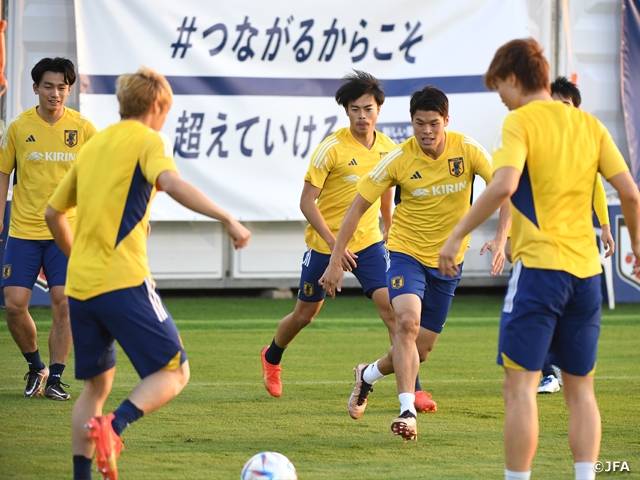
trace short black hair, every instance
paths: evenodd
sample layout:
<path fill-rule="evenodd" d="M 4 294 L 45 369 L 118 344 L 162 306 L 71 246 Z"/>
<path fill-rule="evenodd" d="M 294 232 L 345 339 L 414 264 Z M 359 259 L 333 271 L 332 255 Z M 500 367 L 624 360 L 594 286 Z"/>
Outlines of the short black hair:
<path fill-rule="evenodd" d="M 378 106 L 380 106 L 384 103 L 385 95 L 378 80 L 374 76 L 362 71 L 354 70 L 354 73 L 347 75 L 341 79 L 345 82 L 338 90 L 335 95 L 335 101 L 346 109 L 350 103 L 365 95 L 369 94 L 373 96 Z"/>
<path fill-rule="evenodd" d="M 75 65 L 68 58 L 56 57 L 54 58 L 43 58 L 35 65 L 31 71 L 31 76 L 35 84 L 39 85 L 45 72 L 49 72 L 62 73 L 64 76 L 65 83 L 71 86 L 75 83 L 76 77 Z"/>
<path fill-rule="evenodd" d="M 574 107 L 579 107 L 581 103 L 581 95 L 577 85 L 572 83 L 568 77 L 562 76 L 558 76 L 555 80 L 551 85 L 551 93 L 559 95 L 563 97 L 571 99 Z"/>
<path fill-rule="evenodd" d="M 410 103 L 410 112 L 412 120 L 417 110 L 428 111 L 436 111 L 445 119 L 448 115 L 448 110 L 449 104 L 448 99 L 445 93 L 433 85 L 427 85 L 422 90 L 414 92 L 411 96 Z"/>

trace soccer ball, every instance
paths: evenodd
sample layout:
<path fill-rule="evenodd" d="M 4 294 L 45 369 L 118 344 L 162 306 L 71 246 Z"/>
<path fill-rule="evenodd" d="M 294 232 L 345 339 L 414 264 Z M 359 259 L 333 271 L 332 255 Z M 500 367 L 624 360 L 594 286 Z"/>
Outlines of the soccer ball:
<path fill-rule="evenodd" d="M 243 469 L 241 475 L 241 480 L 297 480 L 297 473 L 293 465 L 288 458 L 281 454 L 276 452 L 263 452 L 253 456 L 248 460 Z"/>

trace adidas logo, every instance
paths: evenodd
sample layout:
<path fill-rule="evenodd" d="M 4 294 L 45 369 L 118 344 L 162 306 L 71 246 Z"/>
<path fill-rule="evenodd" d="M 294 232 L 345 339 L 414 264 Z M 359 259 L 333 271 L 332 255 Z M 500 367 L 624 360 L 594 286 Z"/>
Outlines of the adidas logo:
<path fill-rule="evenodd" d="M 26 142 L 36 142 L 36 141 L 33 135 L 31 135 L 27 138 Z"/>
<path fill-rule="evenodd" d="M 350 161 L 348 165 L 352 166 L 356 166 L 358 165 L 355 159 L 352 159 L 351 162 Z"/>
<path fill-rule="evenodd" d="M 411 179 L 420 179 L 422 178 L 419 172 L 417 170 L 411 177 Z"/>

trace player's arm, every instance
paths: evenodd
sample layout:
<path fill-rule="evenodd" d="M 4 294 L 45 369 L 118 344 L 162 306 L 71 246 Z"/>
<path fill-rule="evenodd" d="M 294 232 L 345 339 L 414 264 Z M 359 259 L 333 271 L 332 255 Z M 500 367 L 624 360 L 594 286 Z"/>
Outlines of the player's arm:
<path fill-rule="evenodd" d="M 64 254 L 68 257 L 70 256 L 73 240 L 73 233 L 65 213 L 69 209 L 77 205 L 77 160 L 58 185 L 49 200 L 45 213 L 45 220 L 54 240 Z"/>
<path fill-rule="evenodd" d="M 492 254 L 490 275 L 499 275 L 503 272 L 506 256 L 505 245 L 507 240 L 511 222 L 510 211 L 510 201 L 505 201 L 500 209 L 497 231 L 495 237 L 491 240 L 483 245 L 480 251 L 480 255 L 484 255 L 487 250 Z M 484 179 L 487 184 L 491 183 L 493 179 L 491 171 L 492 167 L 491 158 L 485 150 L 480 148 L 476 148 L 475 169 L 480 176 Z"/>
<path fill-rule="evenodd" d="M 243 248 L 247 245 L 250 237 L 250 232 L 227 212 L 213 202 L 202 192 L 190 183 L 183 180 L 176 171 L 170 170 L 165 170 L 158 175 L 157 180 L 157 185 L 170 196 L 180 204 L 196 212 L 217 220 L 221 221 L 231 239 L 235 249 Z"/>
<path fill-rule="evenodd" d="M 605 258 L 610 257 L 615 251 L 615 243 L 611 234 L 610 223 L 606 198 L 606 194 L 600 173 L 597 176 L 594 188 L 594 199 L 593 203 L 594 209 L 602 230 L 601 239 L 603 245 L 606 251 Z"/>
<path fill-rule="evenodd" d="M 333 251 L 335 242 L 335 237 L 327 225 L 325 220 L 316 203 L 317 198 L 321 195 L 322 189 L 312 185 L 310 181 L 305 181 L 300 201 L 300 209 L 307 220 L 310 224 L 327 244 L 330 250 Z M 342 259 L 342 268 L 346 271 L 350 271 L 357 266 L 355 261 L 356 255 L 346 249 Z"/>
<path fill-rule="evenodd" d="M 4 214 L 6 206 L 11 172 L 15 169 L 16 163 L 16 154 L 14 138 L 14 123 L 6 129 L 0 141 L 0 234 L 4 229 Z"/>
<path fill-rule="evenodd" d="M 630 173 L 627 171 L 618 174 L 608 179 L 611 184 L 618 192 L 621 204 L 621 208 L 631 240 L 631 247 L 635 258 L 635 262 L 633 270 L 634 275 L 640 274 L 640 192 Z"/>
<path fill-rule="evenodd" d="M 456 226 L 442 248 L 439 255 L 439 269 L 441 274 L 453 277 L 457 275 L 459 270 L 455 261 L 460 249 L 463 238 L 484 222 L 499 208 L 505 203 L 517 189 L 521 173 L 516 167 L 505 166 L 496 170 L 492 180 L 481 195 L 468 212 Z"/>
<path fill-rule="evenodd" d="M 349 241 L 355 232 L 359 222 L 366 211 L 372 206 L 372 202 L 367 201 L 360 193 L 358 193 L 347 211 L 344 217 L 335 242 L 328 266 L 318 283 L 322 286 L 332 298 L 335 298 L 336 291 L 341 291 L 341 286 L 343 274 L 341 266 L 343 256 Z"/>
<path fill-rule="evenodd" d="M 6 206 L 8 194 L 10 175 L 0 171 L 0 234 L 4 229 L 4 214 Z"/>
<path fill-rule="evenodd" d="M 45 220 L 54 240 L 64 254 L 68 257 L 70 256 L 71 249 L 73 242 L 73 234 L 68 220 L 64 211 L 58 211 L 49 204 L 46 209 L 45 214 Z"/>
<path fill-rule="evenodd" d="M 384 192 L 381 197 L 381 205 L 380 210 L 383 222 L 383 239 L 386 243 L 389 231 L 392 225 L 393 205 L 393 188 L 390 188 Z"/>

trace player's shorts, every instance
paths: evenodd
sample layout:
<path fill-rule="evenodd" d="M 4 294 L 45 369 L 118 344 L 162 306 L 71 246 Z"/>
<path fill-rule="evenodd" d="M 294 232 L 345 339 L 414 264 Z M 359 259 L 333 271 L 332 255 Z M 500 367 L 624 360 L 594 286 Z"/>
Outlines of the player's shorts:
<path fill-rule="evenodd" d="M 390 256 L 390 266 L 387 272 L 387 284 L 391 301 L 397 296 L 405 294 L 416 294 L 422 301 L 420 326 L 438 334 L 442 332 L 456 288 L 460 280 L 463 264 L 459 264 L 459 274 L 455 277 L 442 276 L 438 269 L 425 266 L 412 256 L 402 253 L 391 251 Z"/>
<path fill-rule="evenodd" d="M 68 259 L 53 240 L 30 240 L 8 237 L 4 254 L 1 287 L 16 286 L 32 289 L 42 268 L 47 279 L 49 287 L 65 285 Z"/>
<path fill-rule="evenodd" d="M 187 359 L 177 328 L 150 279 L 145 279 L 144 283 L 137 287 L 122 289 L 102 294 L 84 301 L 69 297 L 69 304 L 75 356 L 75 374 L 77 379 L 85 380 L 97 376 L 114 367 L 116 363 L 116 354 L 114 339 L 118 341 L 141 378 L 163 369 L 176 369 Z"/>
<path fill-rule="evenodd" d="M 368 298 L 372 297 L 373 293 L 378 289 L 386 287 L 385 273 L 388 265 L 388 253 L 382 241 L 354 253 L 359 257 L 355 259 L 357 266 L 352 272 L 359 282 Z M 330 254 L 323 254 L 308 248 L 303 257 L 302 272 L 300 280 L 298 297 L 301 301 L 310 302 L 319 302 L 325 299 L 326 291 L 318 283 L 329 263 Z"/>
<path fill-rule="evenodd" d="M 600 275 L 581 279 L 563 271 L 525 268 L 519 260 L 513 267 L 501 317 L 497 364 L 510 368 L 531 371 L 542 370 L 548 352 L 551 363 L 570 374 L 578 376 L 584 376 L 593 372 L 595 366 L 600 324 L 602 299 Z"/>

